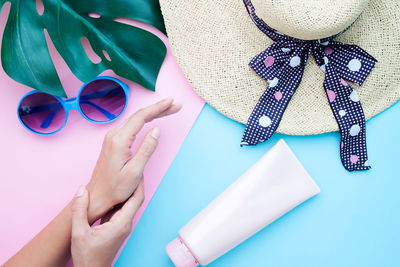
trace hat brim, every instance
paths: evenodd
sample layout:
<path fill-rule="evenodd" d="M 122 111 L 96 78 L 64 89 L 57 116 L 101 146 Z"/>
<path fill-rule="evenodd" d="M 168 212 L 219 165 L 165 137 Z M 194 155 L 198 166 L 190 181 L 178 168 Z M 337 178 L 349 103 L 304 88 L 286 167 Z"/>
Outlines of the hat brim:
<path fill-rule="evenodd" d="M 271 45 L 272 41 L 256 27 L 248 15 L 241 0 L 231 1 L 227 0 L 219 1 L 206 0 L 202 1 L 183 0 L 178 2 L 171 0 L 160 0 L 171 48 L 182 70 L 196 92 L 218 111 L 230 118 L 245 124 L 256 103 L 267 87 L 267 83 L 251 70 L 248 64 L 253 57 Z M 340 42 L 358 45 L 378 60 L 374 69 L 362 86 L 351 85 L 357 90 L 367 119 L 381 112 L 400 99 L 400 2 L 396 0 L 371 0 L 366 8 L 350 29 L 336 39 Z M 309 59 L 301 83 L 292 98 L 276 132 L 295 135 L 303 135 L 316 134 L 338 130 L 338 126 L 332 113 L 323 86 L 324 74 L 313 60 Z"/>

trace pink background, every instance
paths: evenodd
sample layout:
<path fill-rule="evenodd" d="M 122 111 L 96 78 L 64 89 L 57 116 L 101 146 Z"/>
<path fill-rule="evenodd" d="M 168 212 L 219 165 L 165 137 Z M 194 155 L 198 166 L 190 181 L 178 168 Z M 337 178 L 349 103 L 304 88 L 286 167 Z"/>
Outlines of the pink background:
<path fill-rule="evenodd" d="M 99 125 L 88 122 L 76 111 L 71 111 L 66 127 L 58 134 L 51 136 L 39 136 L 26 131 L 17 119 L 17 105 L 22 96 L 32 89 L 12 81 L 0 68 L 0 119 L 1 123 L 0 154 L 0 212 L 1 216 L 0 239 L 0 263 L 2 263 L 15 253 L 35 235 L 70 201 L 79 186 L 88 182 L 100 151 L 104 134 L 139 108 L 155 102 L 160 99 L 171 96 L 178 102 L 183 102 L 184 106 L 180 113 L 148 124 L 139 135 L 133 149 L 140 143 L 145 133 L 156 125 L 162 128 L 159 146 L 145 169 L 145 183 L 146 201 L 134 220 L 135 225 L 146 207 L 202 108 L 204 103 L 193 91 L 175 61 L 169 49 L 159 75 L 155 93 L 144 89 L 133 83 L 125 80 L 132 90 L 127 110 L 118 121 L 107 125 Z M 57 70 L 69 97 L 75 97 L 82 84 L 69 70 L 50 42 L 49 45 L 51 54 L 56 63 Z M 168 45 L 167 38 L 154 28 L 136 22 L 134 23 L 155 33 Z M 0 21 L 0 31 L 3 32 L 9 5 L 2 10 Z M 110 70 L 104 74 L 115 76 Z"/>

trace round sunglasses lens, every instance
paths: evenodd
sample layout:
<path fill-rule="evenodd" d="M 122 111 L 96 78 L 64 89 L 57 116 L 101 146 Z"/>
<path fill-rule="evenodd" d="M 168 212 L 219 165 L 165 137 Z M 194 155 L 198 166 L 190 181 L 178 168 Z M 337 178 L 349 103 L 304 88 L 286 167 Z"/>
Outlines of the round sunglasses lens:
<path fill-rule="evenodd" d="M 43 133 L 47 134 L 55 132 L 60 129 L 64 125 L 66 118 L 66 113 L 61 103 L 55 97 L 45 93 L 38 92 L 29 95 L 24 98 L 21 102 L 18 109 L 19 116 L 24 125 L 34 131 L 39 133 Z"/>
<path fill-rule="evenodd" d="M 126 104 L 126 96 L 125 92 L 120 84 L 112 80 L 108 79 L 99 79 L 94 81 L 93 81 L 86 85 L 81 92 L 79 100 L 79 104 L 82 111 L 88 118 L 95 121 L 104 122 L 112 120 L 119 116 L 122 112 Z"/>

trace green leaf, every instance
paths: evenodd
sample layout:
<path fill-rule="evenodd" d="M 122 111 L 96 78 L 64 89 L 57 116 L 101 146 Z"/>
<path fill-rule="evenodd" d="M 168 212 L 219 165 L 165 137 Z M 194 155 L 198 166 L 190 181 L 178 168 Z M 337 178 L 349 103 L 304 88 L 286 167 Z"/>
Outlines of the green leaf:
<path fill-rule="evenodd" d="M 44 11 L 42 15 L 39 14 L 34 0 L 8 0 L 11 4 L 10 13 L 3 35 L 1 54 L 2 65 L 6 73 L 14 80 L 41 91 L 64 97 L 66 96 L 49 53 L 45 37 L 45 29 L 54 45 L 71 70 L 81 81 L 88 82 L 93 79 L 106 69 L 112 69 L 117 75 L 133 81 L 154 92 L 157 75 L 166 54 L 166 47 L 160 39 L 151 33 L 136 27 L 117 22 L 113 19 L 123 17 L 141 21 L 152 25 L 165 33 L 165 29 L 162 18 L 158 1 L 152 0 L 42 0 Z M 82 45 L 82 37 L 87 38 L 93 51 L 102 59 L 97 65 L 89 59 Z M 88 15 L 92 13 L 100 14 L 100 18 L 94 18 Z M 0 4 L 5 4 L 6 0 L 0 0 Z"/>

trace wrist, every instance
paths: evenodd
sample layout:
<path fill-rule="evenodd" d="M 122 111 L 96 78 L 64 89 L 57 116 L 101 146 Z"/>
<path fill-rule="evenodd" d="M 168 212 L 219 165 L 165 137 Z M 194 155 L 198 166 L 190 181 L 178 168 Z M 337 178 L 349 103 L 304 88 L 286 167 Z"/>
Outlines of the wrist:
<path fill-rule="evenodd" d="M 109 209 L 111 208 L 111 204 L 109 203 L 108 198 L 103 196 L 93 189 L 89 184 L 87 188 L 89 192 L 89 199 L 88 216 L 89 224 L 92 224 L 106 214 Z"/>

